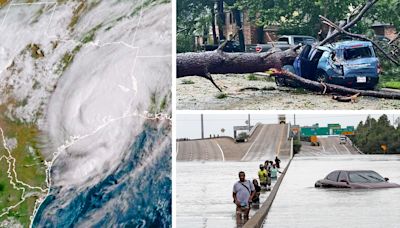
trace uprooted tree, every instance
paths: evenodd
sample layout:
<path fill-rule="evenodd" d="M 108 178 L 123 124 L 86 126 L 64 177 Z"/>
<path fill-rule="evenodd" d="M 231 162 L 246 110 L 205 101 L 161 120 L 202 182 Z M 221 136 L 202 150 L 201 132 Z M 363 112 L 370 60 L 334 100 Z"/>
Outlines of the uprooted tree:
<path fill-rule="evenodd" d="M 396 99 L 400 99 L 400 93 L 396 92 L 359 90 L 337 85 L 309 80 L 289 72 L 282 69 L 283 65 L 291 65 L 298 54 L 299 46 L 284 51 L 274 48 L 265 53 L 229 53 L 223 52 L 224 42 L 217 50 L 213 51 L 196 53 L 192 52 L 187 53 L 177 54 L 177 78 L 192 76 L 197 76 L 205 78 L 209 80 L 221 91 L 220 87 L 213 81 L 212 74 L 223 74 L 234 73 L 241 74 L 245 73 L 264 72 L 272 69 L 272 76 L 288 79 L 295 82 L 303 88 L 306 89 L 323 93 L 333 93 L 348 96 L 353 95 L 370 96 L 382 98 Z M 388 43 L 393 49 L 388 53 L 375 42 L 371 40 L 364 35 L 352 33 L 350 29 L 358 23 L 368 11 L 379 0 L 367 0 L 364 4 L 354 10 L 348 15 L 347 19 L 342 21 L 338 25 L 323 16 L 320 16 L 321 21 L 329 26 L 330 30 L 326 38 L 321 41 L 318 45 L 323 45 L 339 39 L 341 35 L 349 36 L 360 40 L 371 41 L 375 48 L 394 64 L 400 66 L 399 60 L 398 46 L 394 45 L 399 38 L 399 36 Z"/>

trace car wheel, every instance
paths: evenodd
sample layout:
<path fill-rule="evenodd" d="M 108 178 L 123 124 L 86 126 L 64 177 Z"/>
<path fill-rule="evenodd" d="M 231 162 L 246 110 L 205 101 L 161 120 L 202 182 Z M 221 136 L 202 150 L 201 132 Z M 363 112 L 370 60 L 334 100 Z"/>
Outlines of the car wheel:
<path fill-rule="evenodd" d="M 287 86 L 286 80 L 283 78 L 279 77 L 275 77 L 275 82 L 277 86 Z"/>
<path fill-rule="evenodd" d="M 328 78 L 327 74 L 323 71 L 319 71 L 316 73 L 315 80 L 316 81 L 321 82 L 325 82 L 323 83 L 327 82 L 327 78 Z"/>

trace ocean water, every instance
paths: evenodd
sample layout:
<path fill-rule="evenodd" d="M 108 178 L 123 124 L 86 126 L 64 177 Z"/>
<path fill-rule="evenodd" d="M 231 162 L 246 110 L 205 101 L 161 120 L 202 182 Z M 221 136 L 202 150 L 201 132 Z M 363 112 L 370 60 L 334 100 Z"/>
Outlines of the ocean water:
<path fill-rule="evenodd" d="M 113 173 L 105 177 L 95 185 L 82 189 L 64 189 L 60 186 L 52 188 L 50 194 L 40 207 L 33 221 L 33 227 L 148 227 L 171 227 L 172 222 L 171 211 L 172 200 L 171 164 L 171 143 L 162 149 L 155 158 L 152 151 L 158 149 L 160 140 L 169 137 L 167 129 L 161 128 L 157 129 L 151 126 L 146 126 L 144 131 L 138 135 L 124 158 Z"/>

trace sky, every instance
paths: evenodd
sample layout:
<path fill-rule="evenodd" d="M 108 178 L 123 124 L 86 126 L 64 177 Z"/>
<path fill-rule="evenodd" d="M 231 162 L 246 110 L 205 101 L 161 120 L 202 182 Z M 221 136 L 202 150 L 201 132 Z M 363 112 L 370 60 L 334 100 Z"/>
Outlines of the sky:
<path fill-rule="evenodd" d="M 248 118 L 248 114 L 203 114 L 204 124 L 204 136 L 208 138 L 210 134 L 230 136 L 233 137 L 233 126 L 242 126 L 247 124 L 245 122 Z M 322 127 L 330 123 L 339 123 L 342 127 L 351 126 L 357 127 L 358 123 L 365 120 L 369 114 L 295 114 L 296 124 L 303 126 L 310 126 L 317 123 Z M 176 114 L 176 134 L 177 138 L 190 138 L 192 139 L 201 138 L 201 119 L 200 114 Z M 258 122 L 266 124 L 273 124 L 278 123 L 278 114 L 250 114 L 250 122 L 252 126 Z M 294 125 L 294 114 L 286 114 L 286 121 Z M 389 114 L 388 117 L 392 124 L 400 115 L 398 114 Z M 371 114 L 371 117 L 378 119 L 383 113 L 381 114 Z M 224 134 L 220 133 L 223 127 L 225 130 Z"/>

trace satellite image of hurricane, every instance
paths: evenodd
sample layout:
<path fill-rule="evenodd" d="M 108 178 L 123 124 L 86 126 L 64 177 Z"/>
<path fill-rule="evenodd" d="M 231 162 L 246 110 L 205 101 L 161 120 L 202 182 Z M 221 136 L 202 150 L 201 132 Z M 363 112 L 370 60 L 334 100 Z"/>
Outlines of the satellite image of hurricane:
<path fill-rule="evenodd" d="M 0 0 L 0 227 L 172 227 L 171 136 L 171 97 L 172 9 L 170 0 Z"/>

